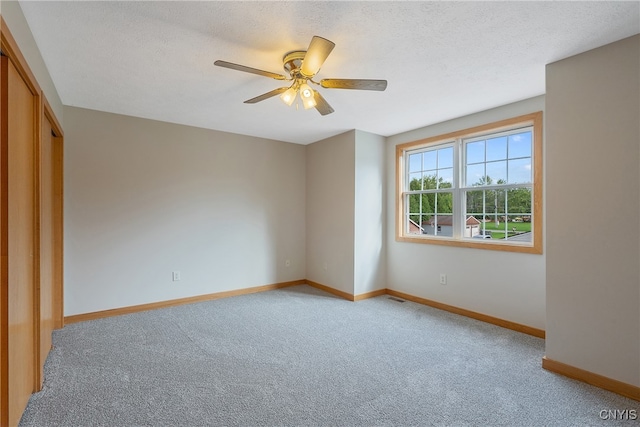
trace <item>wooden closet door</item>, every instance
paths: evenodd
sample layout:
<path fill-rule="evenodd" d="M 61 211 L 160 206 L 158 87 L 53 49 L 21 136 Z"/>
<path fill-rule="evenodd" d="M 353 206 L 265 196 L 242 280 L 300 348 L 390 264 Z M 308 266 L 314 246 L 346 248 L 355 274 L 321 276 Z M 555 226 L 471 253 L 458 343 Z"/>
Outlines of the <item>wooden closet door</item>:
<path fill-rule="evenodd" d="M 10 61 L 2 57 L 2 79 L 6 79 L 6 90 L 2 90 L 3 103 L 7 108 L 3 110 L 2 152 L 6 154 L 6 175 L 2 178 L 7 180 L 6 193 L 3 197 L 2 212 L 6 212 L 7 236 L 7 247 L 1 248 L 7 255 L 6 276 L 7 300 L 3 302 L 7 310 L 7 381 L 9 393 L 8 397 L 7 420 L 9 425 L 17 425 L 31 395 L 35 388 L 37 348 L 36 303 L 36 260 L 38 260 L 36 226 L 36 180 L 35 148 L 39 137 L 37 133 L 38 99 Z"/>
<path fill-rule="evenodd" d="M 62 129 L 4 21 L 0 15 L 0 308 L 0 427 L 17 425 L 32 393 L 40 389 L 43 380 L 42 369 L 51 346 L 52 329 L 63 327 L 63 199 L 63 146 Z"/>

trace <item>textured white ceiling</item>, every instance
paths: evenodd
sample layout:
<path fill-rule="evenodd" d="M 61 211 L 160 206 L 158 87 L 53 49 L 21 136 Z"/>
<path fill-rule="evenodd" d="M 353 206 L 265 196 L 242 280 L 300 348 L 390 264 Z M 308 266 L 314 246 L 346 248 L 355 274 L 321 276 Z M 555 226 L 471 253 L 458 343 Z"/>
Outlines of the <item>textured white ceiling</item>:
<path fill-rule="evenodd" d="M 207 2 L 21 1 L 20 4 L 64 105 L 68 105 L 303 144 L 307 144 L 354 128 L 387 136 L 545 93 L 545 64 L 639 33 L 640 29 L 640 2 L 320 2 L 316 1 L 264 2 Z M 317 111 L 286 106 L 276 97 L 251 106 L 243 101 L 284 85 L 276 80 L 213 66 L 213 61 L 220 59 L 282 74 L 282 55 L 291 50 L 306 49 L 312 35 L 324 36 L 337 44 L 316 78 L 368 78 L 389 80 L 386 92 L 319 89 L 336 112 L 323 118 Z"/>

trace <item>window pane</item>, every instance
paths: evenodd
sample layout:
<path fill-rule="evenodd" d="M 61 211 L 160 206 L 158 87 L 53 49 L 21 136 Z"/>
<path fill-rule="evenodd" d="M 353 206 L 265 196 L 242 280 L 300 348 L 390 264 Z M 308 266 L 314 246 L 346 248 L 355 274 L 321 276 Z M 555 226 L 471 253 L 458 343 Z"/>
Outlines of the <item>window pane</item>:
<path fill-rule="evenodd" d="M 409 234 L 421 235 L 422 234 L 427 234 L 427 231 L 424 226 L 425 222 L 425 215 L 410 215 L 407 228 Z"/>
<path fill-rule="evenodd" d="M 453 147 L 449 147 L 437 150 L 438 154 L 438 168 L 440 169 L 445 168 L 449 168 L 453 167 Z"/>
<path fill-rule="evenodd" d="M 423 170 L 435 170 L 437 167 L 437 155 L 436 150 L 434 150 L 423 153 Z"/>
<path fill-rule="evenodd" d="M 465 198 L 466 202 L 465 225 L 463 231 L 463 237 L 468 238 L 491 238 L 491 225 L 487 230 L 487 224 L 491 221 L 490 216 L 487 211 L 487 204 L 491 199 L 488 195 L 489 191 L 468 191 Z"/>
<path fill-rule="evenodd" d="M 483 215 L 485 192 L 483 191 L 470 191 L 466 193 L 466 206 L 465 223 L 463 231 L 463 237 L 468 238 L 472 238 L 475 236 L 482 234 L 482 228 L 484 213 Z"/>
<path fill-rule="evenodd" d="M 421 213 L 420 199 L 420 195 L 418 194 L 412 194 L 408 196 L 408 205 L 409 213 L 410 215 L 417 214 Z"/>
<path fill-rule="evenodd" d="M 466 186 L 484 185 L 485 169 L 484 171 L 485 163 L 474 165 L 468 165 L 466 168 Z"/>
<path fill-rule="evenodd" d="M 453 219 L 452 215 L 448 214 L 442 215 L 433 215 L 425 228 L 427 230 L 427 234 L 431 234 L 440 236 L 451 237 L 453 236 Z"/>
<path fill-rule="evenodd" d="M 414 172 L 423 170 L 422 169 L 421 161 L 422 159 L 422 154 L 420 153 L 418 154 L 413 154 L 409 155 L 409 172 Z"/>
<path fill-rule="evenodd" d="M 409 190 L 412 191 L 421 190 L 422 174 L 418 172 L 419 173 L 411 173 L 409 177 Z"/>
<path fill-rule="evenodd" d="M 507 191 L 507 199 L 509 215 L 522 216 L 531 216 L 532 198 L 532 192 L 530 188 L 517 188 L 515 189 L 511 189 Z"/>
<path fill-rule="evenodd" d="M 506 234 L 508 215 L 506 211 L 507 205 L 507 191 L 503 190 L 488 190 L 484 191 L 470 191 L 466 192 L 466 204 L 465 227 L 463 231 L 463 236 L 467 238 L 498 239 L 504 239 Z"/>
<path fill-rule="evenodd" d="M 453 200 L 452 193 L 440 193 L 435 195 L 436 207 L 436 214 L 430 219 L 431 231 L 436 235 L 449 237 L 453 237 Z"/>
<path fill-rule="evenodd" d="M 438 188 L 452 188 L 453 186 L 453 168 L 445 168 L 447 169 L 442 169 L 438 171 Z"/>
<path fill-rule="evenodd" d="M 452 193 L 440 193 L 436 195 L 437 207 L 436 212 L 438 215 L 445 214 L 453 214 L 453 197 Z"/>
<path fill-rule="evenodd" d="M 484 203 L 485 219 L 489 219 L 498 222 L 500 221 L 499 216 L 502 210 L 500 208 L 500 201 L 498 197 L 499 193 L 493 190 L 489 191 L 485 191 Z"/>
<path fill-rule="evenodd" d="M 469 164 L 476 163 L 480 163 L 485 161 L 485 151 L 484 153 L 485 145 L 485 141 L 478 141 L 472 143 L 466 144 L 466 163 Z"/>
<path fill-rule="evenodd" d="M 532 183 L 531 170 L 531 158 L 522 158 L 524 159 L 508 160 L 508 183 Z"/>
<path fill-rule="evenodd" d="M 507 183 L 507 161 L 498 161 L 496 162 L 491 162 L 486 164 L 486 171 L 487 179 L 486 177 L 487 184 L 502 184 Z"/>
<path fill-rule="evenodd" d="M 423 179 L 423 188 L 426 189 L 436 189 L 437 187 L 437 177 L 435 173 L 427 175 L 426 173 Z"/>
<path fill-rule="evenodd" d="M 516 134 L 509 136 L 509 141 L 508 145 L 509 153 L 509 158 L 529 157 L 531 156 L 532 134 L 531 130 L 523 133 Z"/>
<path fill-rule="evenodd" d="M 420 225 L 420 233 L 423 234 L 428 234 L 427 230 L 428 226 L 429 218 L 432 216 L 430 215 L 423 215 L 421 216 Z"/>
<path fill-rule="evenodd" d="M 430 225 L 430 222 L 434 220 L 434 216 L 436 200 L 436 194 L 422 194 L 422 204 L 423 214 L 421 218 L 421 225 L 423 234 L 427 234 L 434 235 L 433 229 Z"/>
<path fill-rule="evenodd" d="M 502 160 L 507 158 L 507 137 L 499 137 L 486 140 L 486 161 Z"/>
<path fill-rule="evenodd" d="M 531 213 L 532 199 L 532 192 L 530 188 L 519 188 L 507 190 L 508 220 L 506 238 L 513 241 L 532 242 L 532 217 Z"/>
<path fill-rule="evenodd" d="M 421 197 L 422 205 L 422 209 L 421 213 L 429 215 L 424 219 L 427 220 L 431 217 L 430 216 L 435 212 L 435 194 L 422 194 Z"/>
<path fill-rule="evenodd" d="M 488 192 L 493 198 L 493 204 L 495 212 L 498 214 L 498 218 L 502 219 L 502 221 L 506 221 L 505 215 L 506 213 L 506 205 L 507 199 L 506 194 L 506 190 L 493 190 Z"/>
<path fill-rule="evenodd" d="M 480 219 L 483 218 L 483 209 L 484 191 L 467 191 L 466 194 L 466 214 L 475 216 Z"/>
<path fill-rule="evenodd" d="M 506 197 L 506 191 L 493 191 L 487 191 L 486 203 L 491 209 L 493 213 L 489 216 L 489 220 L 484 223 L 485 230 L 491 230 L 491 239 L 503 239 L 507 237 L 507 226 L 506 203 L 505 205 Z"/>
<path fill-rule="evenodd" d="M 422 231 L 419 225 L 420 217 L 419 215 L 409 215 L 409 217 L 407 227 L 407 232 L 410 234 L 422 234 L 421 231 Z"/>

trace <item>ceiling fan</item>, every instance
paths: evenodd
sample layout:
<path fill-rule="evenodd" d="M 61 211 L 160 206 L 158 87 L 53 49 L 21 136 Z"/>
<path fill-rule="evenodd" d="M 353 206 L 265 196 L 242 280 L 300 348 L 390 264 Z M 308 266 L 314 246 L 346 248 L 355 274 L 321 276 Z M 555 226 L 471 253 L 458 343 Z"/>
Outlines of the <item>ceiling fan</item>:
<path fill-rule="evenodd" d="M 322 115 L 326 115 L 335 111 L 317 90 L 310 88 L 309 83 L 320 86 L 324 88 L 384 91 L 387 86 L 387 80 L 357 79 L 323 79 L 318 82 L 313 80 L 323 64 L 335 46 L 333 42 L 318 36 L 314 36 L 311 41 L 307 50 L 297 50 L 286 53 L 283 58 L 283 66 L 287 75 L 278 74 L 221 60 L 217 60 L 213 63 L 218 66 L 259 75 L 279 80 L 292 82 L 290 86 L 278 88 L 251 99 L 244 101 L 244 103 L 253 104 L 270 98 L 278 94 L 283 102 L 291 106 L 299 93 L 304 109 L 315 108 Z"/>

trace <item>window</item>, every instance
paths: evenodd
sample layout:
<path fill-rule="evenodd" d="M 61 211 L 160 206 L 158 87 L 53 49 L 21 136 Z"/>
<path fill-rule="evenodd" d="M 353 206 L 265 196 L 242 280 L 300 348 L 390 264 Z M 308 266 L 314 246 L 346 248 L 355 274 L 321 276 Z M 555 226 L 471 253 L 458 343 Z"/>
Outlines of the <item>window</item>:
<path fill-rule="evenodd" d="M 404 241 L 542 254 L 542 112 L 536 113 L 428 139 L 403 144 L 396 146 L 397 189 L 396 239 Z"/>

